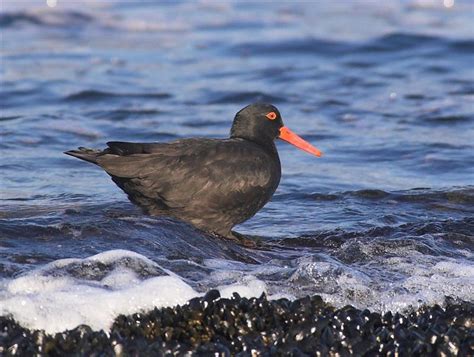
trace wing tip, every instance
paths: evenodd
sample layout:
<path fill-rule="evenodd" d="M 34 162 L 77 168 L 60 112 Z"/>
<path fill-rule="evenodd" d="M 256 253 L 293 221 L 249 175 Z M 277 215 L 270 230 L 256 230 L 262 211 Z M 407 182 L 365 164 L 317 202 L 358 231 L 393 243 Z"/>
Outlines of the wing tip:
<path fill-rule="evenodd" d="M 64 151 L 63 153 L 70 156 L 78 158 L 82 160 L 97 164 L 96 158 L 99 153 L 99 152 L 94 150 L 82 147 L 80 147 L 76 150 L 72 150 Z"/>

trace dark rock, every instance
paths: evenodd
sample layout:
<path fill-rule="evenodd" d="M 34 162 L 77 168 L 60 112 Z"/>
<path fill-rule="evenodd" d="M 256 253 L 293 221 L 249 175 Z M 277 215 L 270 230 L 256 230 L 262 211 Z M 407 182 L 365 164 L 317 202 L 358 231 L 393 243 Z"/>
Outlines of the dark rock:
<path fill-rule="evenodd" d="M 9 317 L 0 317 L 0 355 L 89 355 L 93 356 L 150 355 L 163 356 L 167 355 L 232 356 L 247 356 L 256 353 L 263 356 L 290 355 L 294 356 L 333 355 L 345 356 L 356 355 L 376 356 L 381 355 L 457 355 L 461 356 L 474 355 L 474 334 L 472 328 L 474 321 L 474 303 L 447 299 L 445 309 L 439 306 L 423 307 L 406 315 L 388 312 L 382 315 L 365 310 L 358 310 L 350 305 L 337 310 L 326 304 L 318 295 L 292 301 L 285 299 L 269 301 L 264 294 L 259 298 L 245 299 L 236 294 L 230 299 L 223 299 L 217 290 L 211 290 L 204 297 L 192 299 L 186 305 L 170 308 L 154 309 L 150 312 L 117 317 L 109 333 L 94 331 L 85 324 L 52 336 L 40 331 L 31 331 L 22 327 Z"/>
<path fill-rule="evenodd" d="M 210 291 L 206 293 L 203 299 L 204 301 L 208 302 L 212 302 L 220 298 L 220 292 L 217 290 L 210 290 Z"/>

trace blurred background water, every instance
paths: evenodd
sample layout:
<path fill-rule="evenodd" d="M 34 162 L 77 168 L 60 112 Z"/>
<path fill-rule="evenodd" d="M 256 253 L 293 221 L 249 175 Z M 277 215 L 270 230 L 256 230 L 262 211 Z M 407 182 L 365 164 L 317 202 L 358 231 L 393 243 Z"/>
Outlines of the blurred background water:
<path fill-rule="evenodd" d="M 401 310 L 422 304 L 442 303 L 446 295 L 472 301 L 474 294 L 474 4 L 467 0 L 253 2 L 231 1 L 2 1 L 0 17 L 1 40 L 0 147 L 0 314 L 12 314 L 26 325 L 60 330 L 84 322 L 101 329 L 118 313 L 177 303 L 216 286 L 226 293 L 236 290 L 243 294 L 297 297 L 317 293 L 336 306 L 348 303 L 377 310 Z M 253 218 L 235 229 L 239 232 L 259 236 L 267 248 L 253 251 L 212 239 L 177 221 L 143 216 L 100 169 L 61 154 L 78 146 L 102 148 L 107 140 L 140 141 L 168 141 L 188 137 L 227 137 L 235 112 L 254 101 L 270 102 L 280 109 L 286 125 L 325 152 L 323 159 L 316 159 L 284 143 L 278 143 L 284 176 L 272 201 Z"/>

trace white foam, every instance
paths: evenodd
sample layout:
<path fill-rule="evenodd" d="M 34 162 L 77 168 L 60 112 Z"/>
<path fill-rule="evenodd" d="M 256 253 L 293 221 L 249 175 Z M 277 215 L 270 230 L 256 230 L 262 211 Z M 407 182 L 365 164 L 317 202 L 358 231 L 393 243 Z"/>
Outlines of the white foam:
<path fill-rule="evenodd" d="M 287 281 L 294 282 L 293 286 L 286 283 L 266 287 L 270 293 L 275 292 L 292 294 L 300 297 L 306 293 L 310 295 L 315 294 L 321 295 L 325 301 L 337 307 L 350 304 L 358 308 L 368 308 L 373 311 L 383 312 L 390 311 L 408 311 L 423 305 L 444 304 L 446 296 L 468 301 L 472 301 L 474 296 L 474 266 L 466 261 L 460 262 L 453 259 L 424 255 L 408 250 L 403 256 L 384 259 L 386 265 L 348 266 L 336 261 L 312 261 L 312 257 L 304 257 L 299 259 L 299 263 L 295 271 Z M 386 273 L 394 280 L 388 278 L 380 279 Z"/>
<path fill-rule="evenodd" d="M 334 259 L 326 259 L 321 255 L 304 256 L 296 259 L 293 267 L 270 264 L 245 264 L 222 260 L 205 260 L 205 266 L 215 268 L 206 280 L 198 282 L 203 291 L 217 287 L 223 298 L 231 298 L 234 292 L 245 298 L 258 297 L 265 292 L 270 299 L 286 298 L 291 299 L 308 295 L 320 294 L 326 302 L 338 307 L 348 304 L 374 311 L 402 311 L 425 304 L 443 304 L 445 296 L 471 301 L 474 294 L 474 267 L 470 264 L 451 259 L 419 254 L 407 250 L 403 256 L 383 258 L 384 265 L 346 265 Z M 11 315 L 23 326 L 33 329 L 45 329 L 49 334 L 70 329 L 85 323 L 96 330 L 109 330 L 115 318 L 120 314 L 132 314 L 157 308 L 185 304 L 189 299 L 202 295 L 183 279 L 140 254 L 124 250 L 112 250 L 84 259 L 64 259 L 53 262 L 17 278 L 4 280 L 0 284 L 0 315 Z M 384 274 L 390 274 L 394 279 L 377 279 Z"/>
<path fill-rule="evenodd" d="M 231 298 L 234 292 L 236 292 L 242 297 L 250 298 L 253 297 L 258 297 L 262 295 L 262 293 L 267 293 L 267 286 L 263 281 L 259 280 L 252 276 L 246 276 L 241 283 L 238 283 L 227 286 L 219 286 L 218 289 L 221 293 L 221 297 L 226 298 Z"/>
<path fill-rule="evenodd" d="M 112 250 L 84 259 L 63 259 L 55 261 L 18 278 L 3 280 L 0 285 L 0 315 L 12 315 L 17 322 L 31 329 L 43 329 L 48 333 L 54 333 L 74 328 L 82 324 L 88 324 L 92 329 L 108 331 L 116 317 L 121 314 L 130 314 L 149 311 L 155 307 L 165 307 L 185 304 L 188 300 L 201 295 L 178 276 L 168 271 L 142 255 L 127 250 Z M 239 281 L 218 287 L 223 297 L 230 298 L 235 291 L 245 298 L 256 297 L 267 291 L 265 283 L 252 276 L 246 276 L 241 273 L 232 275 L 234 282 L 238 277 Z M 139 277 L 133 266 L 138 270 L 145 268 L 158 268 L 170 275 L 152 277 L 145 279 Z M 113 269 L 104 274 L 93 263 L 110 264 Z M 84 277 L 70 271 L 77 266 L 80 273 L 90 269 Z M 134 265 L 128 261 L 128 267 L 118 263 L 125 258 L 133 259 Z M 226 280 L 226 272 L 223 271 L 219 279 Z"/>
<path fill-rule="evenodd" d="M 114 269 L 99 280 L 82 279 L 69 276 L 56 276 L 45 272 L 51 273 L 52 269 L 65 267 L 75 263 L 79 263 L 99 261 L 105 264 L 127 257 L 138 259 L 141 263 L 156 266 L 152 261 L 141 255 L 131 252 L 118 250 L 106 252 L 83 260 L 77 259 L 65 259 L 54 262 L 40 269 L 15 279 L 3 281 L 0 297 L 0 315 L 12 315 L 21 325 L 34 329 L 45 329 L 48 334 L 74 328 L 81 324 L 86 324 L 97 330 L 103 329 L 107 331 L 111 326 L 115 318 L 120 314 L 128 314 L 150 310 L 155 307 L 172 306 L 185 303 L 190 299 L 199 295 L 196 291 L 177 276 L 159 276 L 141 280 L 134 271 L 120 266 Z"/>

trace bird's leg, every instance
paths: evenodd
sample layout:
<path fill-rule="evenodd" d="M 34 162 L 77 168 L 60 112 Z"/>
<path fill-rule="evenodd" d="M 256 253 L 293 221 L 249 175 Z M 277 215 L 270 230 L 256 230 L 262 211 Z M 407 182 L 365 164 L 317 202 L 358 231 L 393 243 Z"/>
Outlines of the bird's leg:
<path fill-rule="evenodd" d="M 213 231 L 214 235 L 215 235 L 222 239 L 222 238 L 236 243 L 242 246 L 250 248 L 254 248 L 257 247 L 257 243 L 241 234 L 234 231 L 226 230 L 222 230 L 220 231 Z"/>
<path fill-rule="evenodd" d="M 233 231 L 230 233 L 238 240 L 239 244 L 249 248 L 257 248 L 257 247 L 259 244 L 260 243 L 243 235 L 237 232 Z"/>
<path fill-rule="evenodd" d="M 225 235 L 221 234 L 224 238 L 235 242 L 238 244 L 248 248 L 256 248 L 257 246 L 257 242 L 237 232 L 233 231 L 227 231 Z"/>

